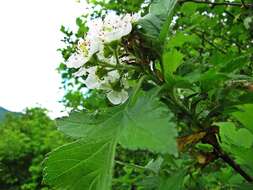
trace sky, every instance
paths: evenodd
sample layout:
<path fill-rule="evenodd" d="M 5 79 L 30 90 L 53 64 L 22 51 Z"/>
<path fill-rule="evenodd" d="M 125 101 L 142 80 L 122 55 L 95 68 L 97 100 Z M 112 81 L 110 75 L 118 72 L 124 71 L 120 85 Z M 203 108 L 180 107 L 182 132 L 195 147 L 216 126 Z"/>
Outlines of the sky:
<path fill-rule="evenodd" d="M 61 45 L 62 34 L 59 30 L 61 25 L 65 25 L 72 29 L 75 29 L 75 19 L 85 12 L 85 3 L 81 4 L 73 0 L 7 0 L 5 1 L 0 1 L 0 106 L 10 110 L 19 112 L 28 107 L 34 107 L 39 106 L 49 110 L 49 115 L 54 118 L 62 115 L 64 108 L 58 101 L 63 97 L 64 92 L 59 89 L 61 85 L 61 80 L 59 75 L 56 70 L 57 67 L 62 60 L 60 53 L 56 51 Z"/>

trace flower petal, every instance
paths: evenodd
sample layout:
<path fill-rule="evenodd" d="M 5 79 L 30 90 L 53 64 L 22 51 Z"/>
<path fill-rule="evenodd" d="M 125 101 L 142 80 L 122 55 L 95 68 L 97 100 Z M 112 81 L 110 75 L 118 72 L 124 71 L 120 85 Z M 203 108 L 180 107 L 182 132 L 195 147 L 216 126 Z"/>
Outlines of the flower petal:
<path fill-rule="evenodd" d="M 107 93 L 107 97 L 110 102 L 115 105 L 124 104 L 122 103 L 126 102 L 129 96 L 128 97 L 128 92 L 124 90 L 119 91 L 121 92 L 117 91 L 111 91 Z"/>
<path fill-rule="evenodd" d="M 89 74 L 85 81 L 84 80 L 84 84 L 88 87 L 86 88 L 92 89 L 96 89 L 100 88 L 100 86 L 102 82 L 96 74 L 96 67 L 92 67 L 88 69 L 87 70 L 87 71 Z"/>
<path fill-rule="evenodd" d="M 75 77 L 79 77 L 83 76 L 87 74 L 87 69 L 83 67 L 81 67 L 78 71 L 73 74 Z"/>
<path fill-rule="evenodd" d="M 84 55 L 77 53 L 73 53 L 75 54 L 72 54 L 69 58 L 66 63 L 66 66 L 69 68 L 79 68 L 85 64 L 89 59 L 88 58 L 83 56 Z"/>

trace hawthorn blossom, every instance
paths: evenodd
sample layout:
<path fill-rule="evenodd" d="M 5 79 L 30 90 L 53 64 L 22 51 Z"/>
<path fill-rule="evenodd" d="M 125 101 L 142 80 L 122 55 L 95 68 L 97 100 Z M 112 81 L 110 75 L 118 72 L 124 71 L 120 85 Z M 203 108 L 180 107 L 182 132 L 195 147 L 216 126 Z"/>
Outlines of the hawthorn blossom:
<path fill-rule="evenodd" d="M 97 89 L 104 90 L 108 99 L 112 104 L 116 105 L 124 103 L 128 98 L 128 92 L 125 90 L 129 88 L 127 79 L 127 75 L 120 74 L 118 70 L 111 70 L 116 66 L 119 61 L 122 66 L 125 62 L 129 62 L 131 60 L 130 56 L 118 58 L 113 55 L 105 56 L 104 51 L 104 47 L 110 43 L 119 40 L 123 37 L 128 35 L 132 30 L 132 23 L 138 20 L 139 16 L 127 14 L 123 16 L 121 15 L 117 15 L 114 13 L 109 13 L 104 19 L 98 18 L 88 21 L 87 25 L 89 29 L 84 39 L 79 41 L 78 44 L 77 52 L 70 56 L 66 63 L 67 67 L 79 69 L 78 71 L 74 73 L 75 77 L 87 76 L 83 83 L 90 89 Z M 96 55 L 98 59 L 98 62 L 101 62 L 101 66 L 97 65 L 98 66 L 87 67 L 85 64 L 91 59 L 93 55 Z M 99 77 L 97 74 L 97 72 L 100 67 L 104 67 L 108 70 L 105 76 Z M 120 84 L 121 88 L 116 90 L 113 87 L 118 84 Z"/>
<path fill-rule="evenodd" d="M 120 75 L 117 70 L 112 71 L 108 72 L 106 76 L 105 76 L 101 79 L 100 80 L 100 86 L 97 88 L 99 89 L 107 91 L 107 92 L 112 90 L 112 84 L 115 83 L 120 80 Z"/>
<path fill-rule="evenodd" d="M 104 90 L 106 91 L 106 95 L 108 99 L 112 104 L 116 105 L 124 103 L 128 98 L 128 92 L 124 89 L 129 88 L 128 87 L 126 84 L 126 88 L 125 88 L 126 80 L 127 79 L 121 81 L 119 72 L 116 70 L 111 71 L 107 73 L 108 74 L 101 79 L 96 75 L 96 74 L 98 67 L 94 66 L 87 69 L 84 69 L 84 71 L 88 73 L 88 75 L 84 83 L 89 89 L 99 89 Z M 123 86 L 123 89 L 120 91 L 113 90 L 111 85 L 117 82 L 121 82 Z M 82 70 L 80 71 L 81 73 L 82 71 Z"/>
<path fill-rule="evenodd" d="M 69 58 L 66 63 L 66 66 L 69 68 L 79 68 L 89 60 L 80 53 L 75 53 L 73 54 L 69 57 Z"/>
<path fill-rule="evenodd" d="M 124 36 L 128 35 L 131 31 L 132 29 L 131 16 L 128 14 L 123 17 L 115 14 L 110 14 L 105 17 L 103 25 L 102 37 L 105 43 L 109 43 L 113 41 L 119 40 Z"/>
<path fill-rule="evenodd" d="M 96 74 L 97 68 L 95 65 L 94 67 L 90 67 L 90 68 L 86 70 L 89 73 L 88 76 L 84 82 L 84 84 L 88 87 L 86 88 L 93 89 L 99 89 L 101 85 L 101 81 L 102 82 Z"/>
<path fill-rule="evenodd" d="M 118 82 L 118 80 L 121 84 L 122 88 L 120 91 L 111 89 L 108 91 L 107 91 L 106 95 L 108 99 L 112 104 L 117 105 L 122 104 L 127 101 L 127 100 L 129 96 L 127 91 L 125 90 L 129 88 L 129 85 L 127 79 L 127 75 L 120 76 L 119 73 L 115 72 L 111 71 L 113 72 L 108 73 L 109 77 L 108 77 L 111 83 Z M 109 78 L 112 77 L 112 79 Z"/>
<path fill-rule="evenodd" d="M 113 41 L 119 40 L 123 37 L 129 34 L 132 30 L 132 23 L 137 21 L 140 17 L 135 14 L 136 15 L 131 16 L 130 14 L 126 14 L 125 16 L 119 15 L 114 14 L 116 13 L 109 13 L 104 19 L 98 18 L 88 21 L 87 25 L 89 29 L 88 34 L 87 33 L 88 37 L 90 35 L 95 36 L 100 39 L 103 43 L 109 43 Z"/>
<path fill-rule="evenodd" d="M 81 67 L 78 71 L 73 74 L 75 77 L 79 77 L 83 76 L 87 74 L 87 69 L 83 67 Z"/>
<path fill-rule="evenodd" d="M 88 31 L 87 36 L 94 36 L 98 37 L 102 30 L 103 26 L 103 20 L 100 18 L 96 18 L 91 20 L 90 19 L 87 23 L 87 26 L 89 30 Z"/>
<path fill-rule="evenodd" d="M 89 60 L 94 54 L 102 50 L 103 48 L 103 46 L 99 39 L 94 36 L 93 37 L 89 36 L 88 36 L 84 39 L 86 40 L 80 40 L 78 43 L 78 52 L 80 52 L 85 57 Z"/>
<path fill-rule="evenodd" d="M 126 75 L 122 77 L 121 81 L 122 85 L 124 88 L 124 89 L 128 89 L 130 87 L 127 77 L 129 75 L 125 74 Z"/>
<path fill-rule="evenodd" d="M 107 97 L 110 102 L 115 105 L 117 105 L 122 104 L 126 102 L 128 98 L 129 97 L 128 92 L 123 89 L 120 91 L 111 90 L 111 91 L 107 93 Z"/>
<path fill-rule="evenodd" d="M 120 75 L 118 71 L 117 70 L 113 70 L 113 71 L 108 72 L 106 78 L 105 76 L 105 81 L 107 81 L 109 83 L 113 83 L 117 82 L 120 78 Z"/>
<path fill-rule="evenodd" d="M 104 62 L 102 63 L 107 63 L 113 66 L 114 65 L 118 64 L 117 63 L 116 57 L 114 56 L 105 57 L 104 55 L 104 51 L 103 50 L 101 51 L 96 54 L 99 61 Z"/>
<path fill-rule="evenodd" d="M 77 53 L 72 54 L 69 58 L 66 63 L 66 66 L 69 68 L 79 68 L 81 67 L 90 60 L 91 57 L 102 48 L 102 45 L 99 40 L 97 40 L 94 38 L 88 38 L 85 40 L 80 40 L 78 43 L 78 48 Z"/>
<path fill-rule="evenodd" d="M 104 46 L 103 44 L 112 42 L 113 41 L 119 40 L 124 36 L 128 35 L 132 30 L 132 23 L 138 19 L 138 16 L 134 15 L 127 14 L 124 16 L 117 15 L 113 13 L 106 15 L 104 20 L 98 18 L 88 21 L 87 25 L 89 29 L 85 39 L 78 42 L 78 46 L 77 53 L 71 55 L 66 64 L 70 68 L 78 68 L 82 67 L 85 63 L 89 61 L 93 55 L 102 51 L 103 51 Z"/>
<path fill-rule="evenodd" d="M 97 89 L 104 90 L 106 91 L 106 95 L 108 99 L 112 104 L 117 105 L 124 103 L 128 98 L 129 97 L 128 93 L 125 89 L 129 87 L 126 81 L 128 80 L 124 79 L 120 79 L 121 76 L 117 70 L 114 70 L 107 73 L 108 74 L 101 79 L 96 75 L 96 73 L 98 68 L 96 66 L 85 69 L 83 70 L 88 73 L 88 75 L 84 83 L 89 89 Z M 113 90 L 112 85 L 113 83 L 117 83 L 115 82 L 119 82 L 123 85 L 123 89 L 122 89 L 119 91 Z M 82 70 L 80 71 L 81 73 L 82 71 Z"/>

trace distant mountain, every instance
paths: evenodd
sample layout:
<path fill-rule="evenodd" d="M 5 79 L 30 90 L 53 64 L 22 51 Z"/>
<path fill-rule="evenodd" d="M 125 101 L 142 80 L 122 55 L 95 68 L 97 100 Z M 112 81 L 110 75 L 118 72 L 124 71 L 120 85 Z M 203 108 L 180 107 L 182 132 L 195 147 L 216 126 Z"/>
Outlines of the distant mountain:
<path fill-rule="evenodd" d="M 19 114 L 21 113 L 13 112 L 12 112 L 2 107 L 0 107 L 0 123 L 2 121 L 7 113 Z"/>
<path fill-rule="evenodd" d="M 0 108 L 0 121 L 4 119 L 6 113 L 9 113 L 9 111 L 1 107 Z"/>

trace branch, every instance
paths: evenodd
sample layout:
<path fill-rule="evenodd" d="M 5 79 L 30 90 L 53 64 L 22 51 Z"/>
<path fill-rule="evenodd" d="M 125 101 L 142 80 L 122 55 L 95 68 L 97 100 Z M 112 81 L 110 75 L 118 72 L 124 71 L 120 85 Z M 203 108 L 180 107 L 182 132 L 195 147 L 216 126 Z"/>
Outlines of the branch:
<path fill-rule="evenodd" d="M 227 1 L 221 2 L 215 2 L 200 0 L 179 0 L 178 2 L 182 4 L 188 2 L 190 2 L 202 4 L 207 4 L 213 6 L 231 6 L 244 8 L 248 9 L 246 8 L 253 8 L 253 4 L 247 3 L 246 4 L 243 0 L 242 3 L 232 2 Z"/>
<path fill-rule="evenodd" d="M 205 143 L 212 145 L 214 149 L 214 153 L 225 162 L 229 165 L 238 173 L 246 180 L 249 182 L 253 182 L 253 178 L 242 169 L 233 159 L 222 150 L 218 142 L 216 135 L 217 131 L 210 131 L 204 138 L 202 141 Z M 218 129 L 213 129 L 216 130 Z"/>
<path fill-rule="evenodd" d="M 206 42 L 211 46 L 220 51 L 221 53 L 226 54 L 226 51 L 225 51 L 219 47 L 214 44 L 213 42 L 206 38 L 205 34 L 204 33 L 200 33 L 197 31 L 194 32 L 193 30 L 194 33 L 199 36 L 202 40 Z"/>
<path fill-rule="evenodd" d="M 222 160 L 228 164 L 237 172 L 246 180 L 249 182 L 253 182 L 253 178 L 244 171 L 237 163 L 226 154 L 220 150 L 219 150 L 214 147 L 215 152 L 217 156 L 221 158 Z"/>
<path fill-rule="evenodd" d="M 148 168 L 138 165 L 130 163 L 126 163 L 121 161 L 115 160 L 115 163 L 123 166 L 127 166 L 137 169 L 144 170 L 148 170 Z"/>
<path fill-rule="evenodd" d="M 246 8 L 248 8 L 247 5 L 246 5 L 244 0 L 241 0 L 242 5 Z"/>

